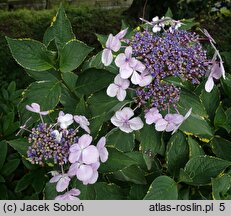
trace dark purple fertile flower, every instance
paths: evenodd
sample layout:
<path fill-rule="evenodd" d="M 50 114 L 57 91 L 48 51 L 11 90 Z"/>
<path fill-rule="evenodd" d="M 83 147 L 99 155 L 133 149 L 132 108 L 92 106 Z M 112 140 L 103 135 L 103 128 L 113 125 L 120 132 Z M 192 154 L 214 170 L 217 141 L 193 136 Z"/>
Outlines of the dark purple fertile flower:
<path fill-rule="evenodd" d="M 145 104 L 145 108 L 150 108 L 155 107 L 159 110 L 165 110 L 170 106 L 175 106 L 179 99 L 180 89 L 177 87 L 164 81 L 164 78 L 170 76 L 179 76 L 183 81 L 187 80 L 194 84 L 199 84 L 201 78 L 205 76 L 207 69 L 204 64 L 207 60 L 206 52 L 202 47 L 198 40 L 199 36 L 195 33 L 182 30 L 168 30 L 159 35 L 147 30 L 142 31 L 144 32 L 136 32 L 133 38 L 127 44 L 133 48 L 133 56 L 141 61 L 145 66 L 148 73 L 152 75 L 153 79 L 150 85 L 138 88 L 136 92 L 137 96 L 136 102 L 141 105 Z"/>
<path fill-rule="evenodd" d="M 65 130 L 61 129 L 57 130 L 52 127 L 52 125 L 45 124 L 41 123 L 36 127 L 32 129 L 32 133 L 30 134 L 28 139 L 31 144 L 32 142 L 32 144 L 28 149 L 27 154 L 31 162 L 30 163 L 43 165 L 45 161 L 46 161 L 50 160 L 56 164 L 62 165 L 68 162 L 69 150 L 70 146 L 78 141 L 78 139 L 76 135 L 77 131 L 72 129 Z"/>

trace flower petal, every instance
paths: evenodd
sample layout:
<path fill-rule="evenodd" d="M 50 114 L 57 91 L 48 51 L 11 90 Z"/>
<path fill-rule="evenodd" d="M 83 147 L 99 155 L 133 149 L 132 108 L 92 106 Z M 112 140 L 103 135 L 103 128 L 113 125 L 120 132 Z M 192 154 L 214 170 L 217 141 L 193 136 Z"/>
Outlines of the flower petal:
<path fill-rule="evenodd" d="M 112 51 L 109 49 L 104 49 L 103 51 L 101 60 L 104 65 L 107 66 L 108 66 L 112 63 L 113 59 Z"/>
<path fill-rule="evenodd" d="M 118 54 L 118 55 L 115 59 L 115 63 L 117 67 L 119 67 L 123 66 L 126 62 L 126 57 L 124 53 L 122 53 Z"/>
<path fill-rule="evenodd" d="M 112 124 L 116 126 L 117 127 L 119 127 L 123 125 L 123 121 L 119 119 L 114 115 L 111 119 Z"/>
<path fill-rule="evenodd" d="M 135 117 L 133 118 L 128 121 L 130 125 L 130 128 L 133 130 L 140 130 L 143 126 L 144 125 L 140 117 Z"/>
<path fill-rule="evenodd" d="M 91 144 L 92 140 L 92 136 L 89 135 L 89 134 L 85 134 L 83 135 L 79 138 L 78 143 L 82 149 L 87 147 Z"/>
<path fill-rule="evenodd" d="M 56 186 L 56 188 L 57 192 L 61 192 L 65 190 L 65 188 L 66 190 L 69 184 L 70 180 L 71 179 L 67 176 L 62 176 L 64 177 L 61 177 Z"/>
<path fill-rule="evenodd" d="M 69 157 L 68 159 L 70 163 L 74 163 L 80 160 L 81 155 L 81 151 L 80 150 L 75 152 L 70 152 Z"/>
<path fill-rule="evenodd" d="M 155 127 L 155 129 L 158 131 L 164 131 L 166 129 L 168 122 L 164 119 L 160 119 L 156 122 Z"/>
<path fill-rule="evenodd" d="M 117 37 L 119 40 L 122 39 L 127 33 L 128 28 L 127 28 L 123 30 L 122 30 L 116 35 L 114 36 Z"/>
<path fill-rule="evenodd" d="M 117 98 L 119 101 L 123 101 L 126 97 L 126 91 L 120 88 L 119 89 L 117 94 Z"/>
<path fill-rule="evenodd" d="M 134 71 L 131 78 L 131 82 L 136 85 L 140 83 L 141 79 L 140 73 L 139 75 L 136 71 Z"/>
<path fill-rule="evenodd" d="M 120 73 L 121 78 L 126 79 L 128 79 L 132 74 L 134 70 L 127 64 L 125 66 L 121 66 L 119 71 Z"/>
<path fill-rule="evenodd" d="M 82 155 L 82 159 L 83 163 L 88 164 L 96 163 L 97 162 L 99 158 L 99 154 L 98 150 L 95 146 L 91 145 L 89 146 L 85 149 L 83 150 Z"/>
<path fill-rule="evenodd" d="M 206 80 L 205 89 L 207 92 L 211 92 L 214 86 L 214 82 L 212 77 L 209 76 L 207 82 Z"/>
<path fill-rule="evenodd" d="M 85 181 L 89 180 L 92 176 L 93 174 L 93 170 L 91 166 L 89 165 L 81 165 L 78 170 L 77 173 L 77 175 L 76 175 L 79 180 L 81 181 Z"/>
<path fill-rule="evenodd" d="M 77 173 L 77 171 L 79 167 L 79 163 L 77 162 L 72 164 L 71 165 L 69 168 L 68 172 L 68 176 L 72 177 L 76 175 Z"/>
<path fill-rule="evenodd" d="M 63 175 L 60 174 L 53 176 L 50 180 L 49 182 L 52 183 L 58 182 L 62 176 Z"/>
<path fill-rule="evenodd" d="M 115 83 L 113 83 L 109 85 L 106 92 L 107 92 L 107 95 L 111 97 L 115 97 L 117 94 L 119 90 L 119 86 L 114 84 Z"/>
<path fill-rule="evenodd" d="M 120 130 L 126 133 L 129 133 L 133 131 L 130 127 L 130 125 L 128 124 L 124 124 L 118 128 L 120 129 Z"/>
<path fill-rule="evenodd" d="M 129 107 L 124 107 L 121 111 L 117 111 L 116 113 L 116 117 L 119 119 L 122 119 L 127 120 L 131 118 L 134 114 L 134 111 Z"/>

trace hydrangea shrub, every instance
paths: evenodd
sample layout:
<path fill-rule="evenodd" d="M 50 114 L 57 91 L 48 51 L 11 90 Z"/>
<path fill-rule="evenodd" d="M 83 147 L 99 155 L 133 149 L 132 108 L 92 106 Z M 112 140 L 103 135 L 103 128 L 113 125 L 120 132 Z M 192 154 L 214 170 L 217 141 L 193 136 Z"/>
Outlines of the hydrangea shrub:
<path fill-rule="evenodd" d="M 71 25 L 65 14 L 64 10 L 61 6 L 50 26 L 45 33 L 43 43 L 29 39 L 16 39 L 6 38 L 14 59 L 36 80 L 23 92 L 21 101 L 18 107 L 22 125 L 17 135 L 22 137 L 8 142 L 32 163 L 42 165 L 49 180 L 44 187 L 44 199 L 72 200 L 78 198 L 87 199 L 230 199 L 231 193 L 230 187 L 231 181 L 230 117 L 230 108 L 226 98 L 230 96 L 230 75 L 225 72 L 222 53 L 218 51 L 216 42 L 206 30 L 191 31 L 189 21 L 178 21 L 166 16 L 162 18 L 154 17 L 152 21 L 142 19 L 142 24 L 136 30 L 124 25 L 118 34 L 106 36 L 96 34 L 104 49 L 93 57 L 88 56 L 93 49 L 76 39 L 71 29 Z"/>

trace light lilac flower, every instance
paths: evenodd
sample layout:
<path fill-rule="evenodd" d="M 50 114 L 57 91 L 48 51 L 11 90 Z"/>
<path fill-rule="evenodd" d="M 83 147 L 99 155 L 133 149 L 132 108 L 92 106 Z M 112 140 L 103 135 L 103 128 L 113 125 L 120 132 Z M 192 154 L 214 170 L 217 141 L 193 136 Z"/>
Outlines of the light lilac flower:
<path fill-rule="evenodd" d="M 152 81 L 152 77 L 147 71 L 143 71 L 145 72 L 141 73 L 140 77 L 140 81 L 138 83 L 139 86 L 142 87 L 149 85 Z"/>
<path fill-rule="evenodd" d="M 134 114 L 133 110 L 131 108 L 127 107 L 126 107 L 121 110 L 117 111 L 113 117 L 111 118 L 111 122 L 121 130 L 127 133 L 129 133 L 133 131 L 134 130 L 138 130 L 142 128 L 143 127 L 143 123 L 140 117 L 135 117 L 131 119 L 131 118 Z"/>
<path fill-rule="evenodd" d="M 158 109 L 156 108 L 152 108 L 146 112 L 145 115 L 145 119 L 146 123 L 150 125 L 157 122 L 159 119 L 162 119 L 162 115 L 160 114 Z"/>
<path fill-rule="evenodd" d="M 79 200 L 79 198 L 75 196 L 79 196 L 81 192 L 79 191 L 81 190 L 77 189 L 74 188 L 69 191 L 63 194 L 56 197 L 55 200 L 60 201 L 65 201 L 72 200 L 70 201 L 75 200 Z"/>
<path fill-rule="evenodd" d="M 91 165 L 81 164 L 78 169 L 76 173 L 76 177 L 81 181 L 85 182 L 89 180 L 89 178 L 90 180 L 92 176 L 94 172 L 94 171 Z"/>
<path fill-rule="evenodd" d="M 26 109 L 32 112 L 33 112 L 37 113 L 41 115 L 45 115 L 49 114 L 49 111 L 40 111 L 40 105 L 36 103 L 32 103 L 31 105 L 26 105 Z"/>
<path fill-rule="evenodd" d="M 113 60 L 113 56 L 112 51 L 116 52 L 120 49 L 121 45 L 121 43 L 118 37 L 116 37 L 111 34 L 110 34 L 106 42 L 106 47 L 103 51 L 102 56 L 102 62 L 105 66 L 109 66 L 112 62 Z"/>
<path fill-rule="evenodd" d="M 160 24 L 155 24 L 153 27 L 152 31 L 155 33 L 161 31 L 161 26 L 159 25 Z M 156 21 L 158 23 L 159 22 L 159 17 L 157 16 L 152 19 L 152 23 L 156 23 Z"/>
<path fill-rule="evenodd" d="M 70 180 L 70 179 L 67 174 L 57 174 L 55 175 L 51 178 L 49 182 L 52 183 L 58 182 L 57 183 L 56 188 L 57 192 L 61 192 L 65 190 L 65 188 L 66 190 L 69 184 Z"/>
<path fill-rule="evenodd" d="M 72 164 L 69 169 L 68 174 L 68 176 L 72 177 L 75 176 L 81 181 L 85 184 L 92 184 L 96 182 L 98 178 L 98 171 L 97 171 L 100 165 L 101 164 L 97 161 L 96 163 L 90 164 L 89 165 L 77 162 Z"/>
<path fill-rule="evenodd" d="M 74 162 L 80 161 L 86 164 L 91 164 L 97 162 L 99 158 L 99 153 L 96 147 L 92 145 L 90 145 L 92 141 L 92 137 L 88 134 L 83 134 L 79 139 L 77 144 L 73 144 L 70 148 L 69 161 L 72 163 L 76 163 Z"/>
<path fill-rule="evenodd" d="M 131 81 L 133 84 L 137 84 L 139 83 L 141 78 L 139 73 L 138 72 L 142 73 L 145 69 L 145 66 L 139 61 L 133 57 L 132 56 L 132 48 L 133 47 L 129 46 L 125 49 L 125 53 L 121 53 L 116 57 L 115 62 L 116 66 L 119 67 L 119 70 L 121 78 L 126 79 L 130 77 L 131 75 Z"/>
<path fill-rule="evenodd" d="M 77 115 L 75 115 L 74 118 L 75 122 L 79 124 L 81 128 L 85 130 L 86 132 L 90 134 L 90 130 L 88 126 L 90 125 L 89 121 L 88 120 L 85 116 Z"/>
<path fill-rule="evenodd" d="M 220 79 L 222 75 L 224 79 L 225 77 L 225 72 L 224 67 L 221 59 L 220 62 L 216 62 L 216 58 L 218 54 L 217 51 L 214 55 L 214 56 L 212 60 L 212 64 L 211 71 L 205 85 L 205 89 L 207 92 L 211 92 L 212 88 L 213 90 L 214 84 L 214 80 L 212 79 Z"/>
<path fill-rule="evenodd" d="M 98 150 L 100 159 L 103 163 L 107 161 L 108 157 L 108 152 L 105 146 L 106 142 L 106 138 L 105 137 L 101 137 L 96 146 Z"/>
<path fill-rule="evenodd" d="M 97 162 L 93 164 L 91 164 L 91 166 L 93 171 L 92 176 L 88 179 L 84 181 L 83 182 L 84 185 L 90 184 L 94 184 L 97 180 L 99 175 L 97 169 L 98 171 L 98 169 L 100 165 L 100 164 L 101 163 Z"/>
<path fill-rule="evenodd" d="M 71 125 L 73 122 L 73 115 L 69 114 L 65 114 L 61 111 L 59 114 L 58 120 L 57 122 L 61 125 L 59 126 L 63 129 L 67 129 L 67 127 Z"/>
<path fill-rule="evenodd" d="M 116 35 L 114 36 L 120 40 L 124 37 L 127 33 L 128 28 L 127 28 L 123 30 L 122 30 Z"/>
<path fill-rule="evenodd" d="M 107 89 L 107 95 L 111 97 L 115 97 L 116 96 L 119 101 L 123 101 L 124 100 L 126 96 L 126 91 L 124 91 L 128 88 L 130 83 L 129 80 L 126 79 L 122 79 L 119 74 L 114 78 L 114 83 L 110 84 Z"/>
<path fill-rule="evenodd" d="M 164 117 L 166 118 L 161 118 L 158 120 L 157 121 L 155 125 L 155 129 L 158 131 L 162 131 L 171 132 L 172 130 L 172 134 L 176 132 L 183 122 L 190 116 L 192 109 L 189 109 L 189 110 L 184 117 L 180 114 L 168 114 Z"/>

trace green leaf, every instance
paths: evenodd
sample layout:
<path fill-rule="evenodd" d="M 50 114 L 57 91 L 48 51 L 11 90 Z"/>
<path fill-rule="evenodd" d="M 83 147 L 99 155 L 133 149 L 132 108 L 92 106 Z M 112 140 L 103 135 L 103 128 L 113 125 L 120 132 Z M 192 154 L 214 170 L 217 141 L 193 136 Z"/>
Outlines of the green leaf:
<path fill-rule="evenodd" d="M 132 159 L 122 152 L 119 151 L 114 148 L 107 147 L 107 149 L 109 153 L 109 157 L 107 161 L 105 163 L 101 164 L 100 169 L 99 167 L 100 172 L 105 173 L 114 172 L 130 166 L 137 163 L 136 162 L 136 161 Z"/>
<path fill-rule="evenodd" d="M 29 147 L 30 145 L 31 147 L 31 145 L 26 138 L 21 138 L 17 139 L 8 141 L 6 142 L 12 147 L 19 153 L 23 156 L 27 156 L 27 151 Z"/>
<path fill-rule="evenodd" d="M 230 132 L 231 128 L 227 121 L 227 117 L 225 112 L 222 106 L 222 103 L 220 103 L 220 104 L 216 111 L 214 120 L 214 124 L 216 128 L 222 127 L 223 128 L 227 130 L 227 132 Z"/>
<path fill-rule="evenodd" d="M 8 195 L 7 188 L 5 184 L 0 183 L 0 192 L 1 190 L 0 196 L 0 200 L 8 200 Z"/>
<path fill-rule="evenodd" d="M 220 200 L 225 199 L 226 195 L 226 193 L 227 193 L 231 186 L 231 176 L 230 176 L 226 174 L 219 176 L 216 178 L 212 179 L 212 195 L 214 200 Z"/>
<path fill-rule="evenodd" d="M 53 68 L 54 54 L 50 51 L 47 50 L 46 46 L 38 41 L 37 41 L 30 39 L 12 39 L 8 37 L 6 37 L 10 50 L 14 58 L 18 64 L 27 69 L 37 71 L 44 71 Z"/>
<path fill-rule="evenodd" d="M 223 159 L 231 161 L 231 142 L 221 137 L 214 137 L 211 142 L 211 145 L 213 153 L 218 157 L 222 158 Z"/>
<path fill-rule="evenodd" d="M 101 58 L 102 60 L 102 52 L 104 51 L 100 51 L 100 52 L 93 56 L 83 64 L 82 70 L 86 70 L 91 68 L 102 69 L 106 70 L 111 73 L 115 75 L 117 75 L 119 70 L 117 66 L 116 66 L 114 62 L 108 66 L 104 66 L 104 63 L 103 65 Z"/>
<path fill-rule="evenodd" d="M 87 56 L 87 55 L 94 49 L 88 46 L 84 43 L 75 39 L 72 40 L 67 42 L 61 50 L 60 53 L 60 68 L 61 72 L 69 72 L 75 70 L 84 60 Z"/>
<path fill-rule="evenodd" d="M 145 196 L 148 190 L 148 185 L 143 185 L 133 184 L 131 187 L 129 194 L 129 195 L 128 199 L 131 200 L 142 200 Z"/>
<path fill-rule="evenodd" d="M 98 182 L 94 184 L 95 193 L 96 195 L 95 199 L 98 200 L 120 200 L 124 199 L 123 190 L 118 186 L 114 184 L 108 184 L 105 182 Z"/>
<path fill-rule="evenodd" d="M 111 146 L 123 152 L 129 152 L 133 150 L 135 146 L 135 135 L 132 133 L 125 133 L 118 129 L 116 130 L 112 130 L 114 131 L 109 132 L 109 136 L 107 138 L 107 145 L 110 146 Z"/>
<path fill-rule="evenodd" d="M 153 154 L 159 154 L 164 155 L 165 151 L 165 146 L 162 141 L 161 137 L 161 133 L 156 131 L 154 127 L 154 125 L 149 125 L 145 124 L 143 128 L 140 131 L 140 143 L 141 149 L 144 153 L 146 152 L 150 152 Z"/>
<path fill-rule="evenodd" d="M 204 88 L 200 96 L 202 102 L 209 116 L 211 121 L 213 121 L 215 114 L 215 112 L 217 108 L 219 105 L 220 100 L 220 96 L 218 88 L 215 85 L 213 89 L 210 93 L 209 93 L 204 90 Z"/>
<path fill-rule="evenodd" d="M 19 105 L 18 109 L 23 123 L 27 120 L 32 116 L 34 121 L 35 120 L 36 120 L 40 117 L 36 114 L 34 114 L 26 110 L 25 107 L 28 103 L 29 106 L 32 103 L 39 103 L 42 111 L 50 110 L 54 109 L 59 102 L 61 94 L 61 83 L 58 81 L 41 81 L 39 82 L 35 82 L 30 85 L 24 92 L 23 95 L 23 99 Z"/>
<path fill-rule="evenodd" d="M 0 171 L 5 161 L 7 153 L 7 148 L 8 150 L 7 146 L 7 142 L 5 140 L 1 141 L 0 142 Z"/>
<path fill-rule="evenodd" d="M 186 139 L 183 133 L 179 132 L 178 132 L 171 137 L 167 145 L 166 155 L 167 169 L 170 174 L 175 177 L 179 176 L 180 168 L 183 168 L 188 160 L 188 155 L 189 149 L 187 144 Z"/>
<path fill-rule="evenodd" d="M 22 191 L 26 189 L 31 183 L 33 178 L 33 174 L 31 172 L 26 174 L 17 182 L 15 189 L 16 194 L 17 193 Z"/>
<path fill-rule="evenodd" d="M 197 156 L 201 155 L 205 155 L 205 154 L 202 148 L 194 139 L 189 136 L 188 138 L 189 152 L 189 157 L 190 159 Z"/>
<path fill-rule="evenodd" d="M 43 189 L 45 186 L 47 181 L 46 172 L 44 169 L 40 168 L 41 169 L 33 170 L 32 172 L 33 178 L 32 185 L 34 189 L 37 193 L 40 193 Z"/>
<path fill-rule="evenodd" d="M 188 135 L 193 135 L 200 138 L 201 139 L 206 142 L 207 142 L 213 137 L 214 133 L 213 129 L 211 127 L 207 121 L 204 118 L 192 113 L 186 121 L 180 126 L 180 130 L 181 130 Z M 195 111 L 196 113 L 196 110 Z"/>
<path fill-rule="evenodd" d="M 184 171 L 184 173 L 193 181 L 187 181 L 186 179 L 182 182 L 185 182 L 192 185 L 206 185 L 210 183 L 211 182 L 211 178 L 213 178 L 219 175 L 223 170 L 231 165 L 231 162 L 220 159 L 215 157 L 207 156 L 197 156 L 190 159 L 185 166 Z M 182 177 L 180 176 L 181 181 L 182 181 Z"/>
<path fill-rule="evenodd" d="M 231 98 L 231 75 L 230 74 L 226 74 L 226 79 L 221 79 L 221 81 L 222 87 L 226 95 L 230 98 Z"/>
<path fill-rule="evenodd" d="M 101 43 L 102 47 L 105 47 L 106 42 L 108 38 L 108 35 L 96 34 L 97 40 Z"/>
<path fill-rule="evenodd" d="M 108 73 L 108 71 L 96 69 L 89 69 L 84 71 L 80 74 L 76 84 L 76 91 L 80 94 L 89 95 L 105 88 L 109 86 L 110 83 L 112 83 L 114 76 L 110 73 Z M 110 98 L 110 97 L 106 95 L 106 91 L 105 89 L 104 93 L 109 100 Z"/>
<path fill-rule="evenodd" d="M 50 182 L 46 183 L 43 193 L 43 196 L 45 200 L 54 200 L 55 198 L 58 194 L 56 190 L 56 184 L 54 183 L 48 183 Z"/>
<path fill-rule="evenodd" d="M 145 184 L 147 183 L 145 178 L 144 173 L 137 165 L 130 165 L 132 166 L 126 167 L 124 169 L 117 171 L 113 173 L 114 178 L 115 178 L 121 181 L 125 181 L 132 182 L 136 184 Z"/>
<path fill-rule="evenodd" d="M 67 73 L 62 73 L 62 78 L 67 87 L 68 87 L 69 91 L 74 92 L 75 88 L 76 88 L 76 84 L 78 77 L 75 73 L 71 72 L 65 72 Z"/>
<path fill-rule="evenodd" d="M 53 69 L 49 69 L 51 70 L 43 71 L 39 71 L 25 70 L 29 76 L 38 81 L 55 81 L 59 80 L 59 72 Z"/>
<path fill-rule="evenodd" d="M 95 200 L 96 196 L 96 194 L 95 190 L 94 185 L 88 184 L 89 185 L 84 185 L 80 183 L 75 187 L 78 188 L 81 192 L 79 196 L 79 199 L 84 200 Z"/>
<path fill-rule="evenodd" d="M 168 9 L 166 13 L 165 12 L 165 17 L 169 17 L 172 18 L 173 16 L 173 15 L 172 11 L 170 7 L 168 7 Z"/>
<path fill-rule="evenodd" d="M 143 198 L 146 200 L 176 200 L 178 197 L 177 185 L 175 181 L 171 178 L 167 176 L 159 176 L 153 181 L 145 197 Z"/>
<path fill-rule="evenodd" d="M 12 159 L 10 160 L 4 164 L 4 165 L 1 170 L 1 174 L 4 176 L 8 176 L 12 174 L 17 168 L 19 166 L 20 160 L 18 159 Z"/>
<path fill-rule="evenodd" d="M 54 19 L 53 18 L 54 22 L 52 22 L 51 26 L 53 26 L 53 32 L 55 40 L 56 45 L 59 51 L 60 50 L 61 50 L 67 42 L 75 38 L 75 36 L 72 30 L 71 24 L 65 13 L 65 11 L 62 5 L 61 5 Z"/>
<path fill-rule="evenodd" d="M 51 42 L 51 41 L 55 39 L 54 34 L 54 29 L 53 25 L 51 26 L 49 26 L 45 32 L 44 36 L 43 37 L 43 43 L 48 47 Z"/>
<path fill-rule="evenodd" d="M 112 98 L 108 96 L 107 96 L 106 92 L 102 90 L 92 95 L 88 100 L 89 107 L 93 117 L 95 117 L 99 115 L 105 114 L 105 120 L 107 120 L 111 117 L 114 112 L 120 110 L 118 109 L 130 101 L 127 100 L 123 100 L 125 101 L 119 102 L 116 98 Z"/>
<path fill-rule="evenodd" d="M 182 90 L 180 95 L 180 99 L 178 104 L 178 108 L 182 109 L 183 107 L 183 110 L 187 110 L 188 111 L 191 107 L 192 109 L 192 111 L 196 113 L 198 116 L 206 118 L 208 117 L 207 113 L 204 106 L 202 104 L 199 97 L 193 93 L 188 91 Z"/>
<path fill-rule="evenodd" d="M 0 183 L 4 183 L 5 181 L 4 177 L 1 175 L 0 176 Z"/>

